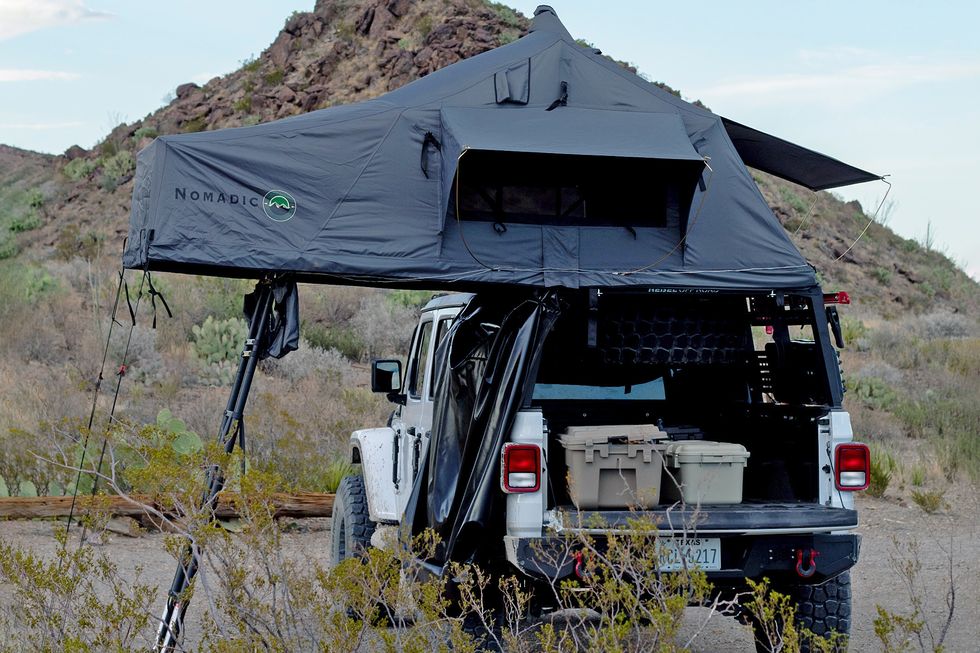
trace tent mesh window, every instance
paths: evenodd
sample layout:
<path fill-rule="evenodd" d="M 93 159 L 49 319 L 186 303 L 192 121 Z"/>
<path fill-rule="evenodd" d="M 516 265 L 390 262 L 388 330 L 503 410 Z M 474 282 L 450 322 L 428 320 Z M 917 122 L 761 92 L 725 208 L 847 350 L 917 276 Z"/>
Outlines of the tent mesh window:
<path fill-rule="evenodd" d="M 682 216 L 687 216 L 701 167 L 700 163 L 650 159 L 471 150 L 462 158 L 458 168 L 459 216 L 462 220 L 577 226 L 618 226 L 679 229 Z"/>

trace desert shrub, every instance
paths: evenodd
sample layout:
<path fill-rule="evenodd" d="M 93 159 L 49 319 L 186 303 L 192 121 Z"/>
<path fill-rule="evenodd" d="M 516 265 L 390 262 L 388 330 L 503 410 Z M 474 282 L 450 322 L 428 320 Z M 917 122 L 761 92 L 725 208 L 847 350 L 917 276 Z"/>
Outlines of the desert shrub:
<path fill-rule="evenodd" d="M 857 371 L 855 375 L 858 378 L 876 378 L 892 386 L 899 384 L 903 378 L 903 374 L 899 369 L 884 361 L 875 359 L 870 361 Z"/>
<path fill-rule="evenodd" d="M 33 230 L 41 225 L 41 220 L 36 211 L 31 210 L 13 219 L 8 223 L 7 228 L 11 234 L 21 233 Z"/>
<path fill-rule="evenodd" d="M 433 298 L 434 293 L 430 291 L 418 290 L 397 290 L 389 292 L 385 295 L 388 301 L 392 302 L 394 305 L 418 311 Z"/>
<path fill-rule="evenodd" d="M 145 138 L 154 139 L 158 137 L 159 133 L 156 127 L 144 125 L 135 130 L 133 137 L 137 142 Z"/>
<path fill-rule="evenodd" d="M 912 322 L 912 330 L 925 339 L 962 338 L 974 335 L 977 330 L 977 322 L 959 314 L 943 311 L 939 311 L 920 316 Z"/>
<path fill-rule="evenodd" d="M 341 355 L 350 360 L 357 361 L 362 360 L 365 353 L 365 345 L 356 331 L 349 327 L 325 327 L 320 324 L 304 325 L 301 329 L 305 338 L 312 346 L 325 351 L 338 351 Z"/>
<path fill-rule="evenodd" d="M 62 174 L 69 179 L 75 181 L 89 177 L 98 167 L 98 162 L 82 157 L 69 161 L 62 169 Z"/>
<path fill-rule="evenodd" d="M 945 492 L 941 490 L 934 491 L 922 490 L 913 490 L 911 494 L 913 501 L 928 514 L 933 514 L 939 511 L 944 505 L 944 500 Z"/>
<path fill-rule="evenodd" d="M 126 374 L 132 380 L 144 383 L 152 383 L 159 380 L 165 369 L 163 357 L 157 349 L 157 330 L 138 324 L 132 330 L 132 334 L 130 338 L 128 328 L 114 330 L 112 339 L 110 343 L 110 362 L 122 365 L 128 342 L 127 370 Z"/>
<path fill-rule="evenodd" d="M 855 344 L 867 335 L 868 331 L 863 322 L 857 319 L 846 316 L 841 317 L 841 325 L 842 333 L 845 343 L 849 345 Z"/>
<path fill-rule="evenodd" d="M 260 364 L 263 371 L 289 380 L 294 381 L 316 374 L 330 377 L 342 385 L 350 382 L 353 371 L 348 360 L 336 349 L 324 349 L 312 345 L 305 339 L 301 339 L 299 348 L 280 359 L 267 359 Z"/>
<path fill-rule="evenodd" d="M 892 278 L 892 271 L 889 269 L 878 265 L 872 272 L 872 277 L 883 285 L 888 285 Z"/>
<path fill-rule="evenodd" d="M 881 447 L 871 447 L 870 473 L 869 484 L 867 491 L 868 495 L 878 498 L 883 497 L 892 479 L 897 463 L 893 455 Z"/>
<path fill-rule="evenodd" d="M 131 175 L 135 170 L 136 163 L 132 153 L 127 150 L 121 150 L 117 153 L 103 161 L 103 176 L 119 181 L 126 177 Z"/>
<path fill-rule="evenodd" d="M 93 261 L 100 257 L 103 249 L 104 236 L 94 231 L 82 232 L 78 224 L 70 224 L 61 229 L 55 244 L 55 250 L 59 258 L 64 261 L 70 261 L 75 258 L 80 258 L 87 261 Z"/>
<path fill-rule="evenodd" d="M 264 80 L 267 85 L 273 86 L 277 86 L 281 84 L 283 80 L 284 76 L 284 70 L 277 68 L 268 73 L 264 76 Z"/>
<path fill-rule="evenodd" d="M 504 3 L 494 2 L 487 3 L 492 12 L 506 25 L 513 28 L 517 28 L 522 27 L 526 20 L 521 14 Z"/>
<path fill-rule="evenodd" d="M 252 106 L 252 95 L 246 94 L 241 98 L 234 103 L 233 107 L 236 111 L 244 113 L 250 113 Z"/>
<path fill-rule="evenodd" d="M 808 210 L 809 206 L 807 202 L 796 194 L 792 189 L 784 185 L 780 185 L 778 190 L 783 201 L 793 209 L 798 214 L 806 214 Z"/>
<path fill-rule="evenodd" d="M 352 326 L 365 343 L 367 356 L 371 358 L 378 357 L 388 354 L 404 354 L 417 320 L 416 312 L 388 301 L 384 295 L 371 295 L 364 299 L 358 312 L 352 319 Z"/>
<path fill-rule="evenodd" d="M 911 484 L 915 487 L 920 487 L 924 485 L 926 474 L 926 470 L 920 465 L 915 465 L 911 471 Z"/>
<path fill-rule="evenodd" d="M 204 115 L 200 115 L 184 122 L 182 126 L 182 131 L 185 133 L 194 133 L 204 131 L 207 127 L 207 117 Z"/>
<path fill-rule="evenodd" d="M 54 528 L 57 545 L 54 559 L 46 558 L 40 553 L 16 547 L 0 538 L 0 578 L 11 591 L 14 599 L 9 608 L 10 618 L 6 636 L 0 636 L 0 645 L 9 650 L 70 651 L 135 650 L 146 647 L 148 631 L 153 627 L 152 610 L 158 591 L 142 581 L 142 569 L 122 571 L 106 552 L 91 546 L 68 546 L 64 529 L 59 525 Z"/>

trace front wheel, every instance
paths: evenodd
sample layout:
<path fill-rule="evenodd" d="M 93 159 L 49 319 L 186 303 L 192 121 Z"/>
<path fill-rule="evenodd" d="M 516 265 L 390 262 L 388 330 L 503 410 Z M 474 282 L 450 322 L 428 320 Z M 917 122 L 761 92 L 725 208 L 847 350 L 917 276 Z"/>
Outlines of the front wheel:
<path fill-rule="evenodd" d="M 351 557 L 360 556 L 370 547 L 371 538 L 375 529 L 375 522 L 370 520 L 363 478 L 359 476 L 346 476 L 341 481 L 336 492 L 332 512 L 331 535 L 331 563 L 336 564 Z"/>

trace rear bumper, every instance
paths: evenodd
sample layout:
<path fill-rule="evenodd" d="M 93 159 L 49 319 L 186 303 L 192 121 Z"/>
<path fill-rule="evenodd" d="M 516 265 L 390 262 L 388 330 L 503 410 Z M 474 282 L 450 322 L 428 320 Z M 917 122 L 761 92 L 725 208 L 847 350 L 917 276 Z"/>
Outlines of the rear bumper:
<path fill-rule="evenodd" d="M 731 535 L 710 535 L 699 532 L 700 536 L 718 536 L 721 541 L 721 570 L 706 572 L 707 577 L 719 588 L 742 587 L 745 578 L 756 579 L 768 577 L 775 583 L 820 584 L 848 570 L 857 563 L 860 550 L 860 536 L 856 534 L 799 534 L 759 535 L 753 534 Z M 575 576 L 576 552 L 583 548 L 575 536 L 553 536 L 534 538 L 505 537 L 508 559 L 527 575 L 548 580 L 557 580 Z M 816 568 L 811 576 L 803 577 L 797 572 L 797 551 L 803 551 L 805 558 L 809 559 L 809 551 L 817 551 L 814 560 Z M 603 545 L 603 536 L 592 534 L 594 545 L 600 549 Z"/>

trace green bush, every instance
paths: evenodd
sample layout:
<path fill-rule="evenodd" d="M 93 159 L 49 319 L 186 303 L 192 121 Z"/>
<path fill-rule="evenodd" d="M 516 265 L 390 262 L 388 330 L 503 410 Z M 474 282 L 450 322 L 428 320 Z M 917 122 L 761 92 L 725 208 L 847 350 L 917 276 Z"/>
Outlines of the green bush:
<path fill-rule="evenodd" d="M 887 268 L 878 265 L 872 272 L 872 277 L 883 285 L 888 285 L 892 278 L 892 271 Z"/>
<path fill-rule="evenodd" d="M 135 171 L 136 163 L 132 153 L 127 150 L 121 150 L 116 154 L 106 159 L 103 163 L 103 174 L 118 181 L 131 174 Z"/>
<path fill-rule="evenodd" d="M 362 359 L 366 349 L 365 344 L 355 330 L 349 327 L 327 327 L 315 324 L 303 324 L 302 329 L 303 335 L 310 344 L 324 350 L 336 349 L 349 360 L 357 361 Z"/>
<path fill-rule="evenodd" d="M 934 514 L 944 507 L 944 491 L 940 491 L 912 490 L 912 499 L 918 505 L 928 514 Z"/>
<path fill-rule="evenodd" d="M 182 127 L 182 131 L 185 133 L 194 133 L 204 131 L 207 126 L 207 121 L 206 116 L 202 115 L 185 122 Z"/>
<path fill-rule="evenodd" d="M 233 108 L 237 111 L 244 113 L 248 113 L 251 111 L 252 103 L 252 99 L 251 95 L 245 95 L 240 99 L 233 104 Z"/>
<path fill-rule="evenodd" d="M 62 169 L 62 174 L 69 179 L 75 181 L 89 177 L 95 171 L 98 166 L 98 162 L 85 158 L 76 158 L 65 165 Z"/>
<path fill-rule="evenodd" d="M 892 479 L 893 473 L 897 464 L 893 456 L 879 447 L 872 447 L 871 452 L 869 485 L 867 491 L 870 496 L 881 498 L 885 493 Z"/>
<path fill-rule="evenodd" d="M 10 221 L 7 226 L 9 232 L 14 234 L 26 232 L 35 229 L 41 225 L 41 220 L 36 211 L 32 210 Z"/>
<path fill-rule="evenodd" d="M 798 214 L 807 214 L 809 207 L 808 203 L 791 189 L 785 185 L 781 185 L 779 188 L 780 195 L 783 201 L 793 209 Z"/>
<path fill-rule="evenodd" d="M 281 84 L 284 78 L 284 70 L 276 68 L 264 76 L 264 80 L 267 85 L 273 86 L 277 86 Z"/>
<path fill-rule="evenodd" d="M 145 125 L 136 130 L 132 138 L 137 141 L 147 138 L 153 139 L 159 136 L 158 130 L 154 127 Z"/>

